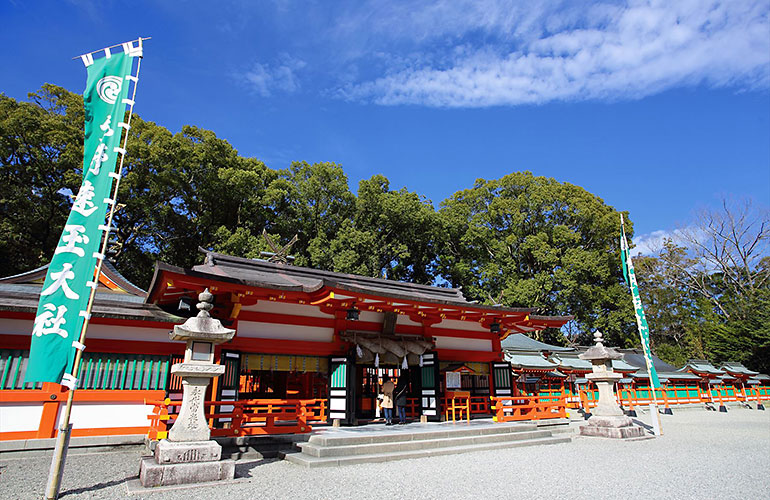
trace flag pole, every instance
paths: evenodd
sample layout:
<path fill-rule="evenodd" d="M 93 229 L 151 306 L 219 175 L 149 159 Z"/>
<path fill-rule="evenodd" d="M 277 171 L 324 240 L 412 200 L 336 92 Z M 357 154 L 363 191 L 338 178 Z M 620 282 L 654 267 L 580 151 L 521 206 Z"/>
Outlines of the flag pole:
<path fill-rule="evenodd" d="M 621 252 L 623 260 L 624 273 L 627 277 L 629 287 L 632 294 L 632 299 L 634 303 L 636 320 L 643 352 L 647 369 L 651 398 L 649 408 L 651 415 L 653 431 L 654 435 L 662 435 L 662 429 L 660 416 L 658 410 L 658 405 L 656 393 L 657 388 L 654 381 L 658 375 L 653 376 L 652 355 L 648 346 L 649 339 L 645 340 L 642 321 L 646 322 L 646 318 L 643 317 L 644 313 L 638 291 L 638 286 L 628 243 L 625 233 L 623 213 L 620 214 L 621 226 Z"/>
<path fill-rule="evenodd" d="M 122 151 L 112 195 L 112 201 L 100 249 L 100 256 L 97 260 L 95 272 L 84 319 L 79 338 L 71 375 L 76 378 L 79 371 L 88 326 L 107 248 L 111 227 L 117 204 L 116 202 L 123 169 L 126 147 L 128 139 L 142 58 L 141 54 L 137 59 L 136 73 L 133 77 L 133 87 L 122 145 Z M 67 400 L 60 421 L 55 448 L 46 489 L 46 500 L 56 500 L 58 496 L 72 428 L 70 423 L 71 411 L 77 384 L 76 383 L 69 387 Z M 150 39 L 139 37 L 137 46 L 141 51 L 143 40 Z M 122 46 L 117 44 L 107 48 Z M 97 52 L 105 49 L 100 49 L 91 53 Z M 133 40 L 129 43 L 133 44 Z"/>
<path fill-rule="evenodd" d="M 99 49 L 73 57 L 72 60 L 80 59 L 84 56 L 93 54 L 97 52 L 122 46 L 122 44 L 115 44 L 110 46 Z M 139 42 L 139 46 L 141 47 L 143 41 L 151 39 L 153 37 L 140 37 L 136 40 Z M 133 43 L 134 39 L 130 42 Z"/>

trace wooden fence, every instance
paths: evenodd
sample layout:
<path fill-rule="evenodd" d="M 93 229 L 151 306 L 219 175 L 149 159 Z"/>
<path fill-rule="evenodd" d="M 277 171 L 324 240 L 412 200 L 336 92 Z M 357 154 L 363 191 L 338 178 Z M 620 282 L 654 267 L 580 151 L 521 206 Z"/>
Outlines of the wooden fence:
<path fill-rule="evenodd" d="M 491 396 L 492 408 L 494 412 L 493 421 L 497 422 L 501 422 L 563 418 L 567 417 L 566 397 L 562 396 L 529 396 L 497 397 Z"/>
<path fill-rule="evenodd" d="M 145 434 L 150 426 L 142 421 L 132 426 L 115 426 L 115 420 L 110 412 L 110 407 L 114 405 L 127 405 L 142 411 L 145 400 L 161 398 L 166 394 L 161 390 L 131 390 L 113 391 L 82 389 L 75 392 L 74 397 L 72 436 L 96 436 Z M 0 390 L 0 402 L 6 411 L 17 411 L 23 408 L 35 415 L 40 414 L 36 430 L 3 431 L 3 427 L 9 428 L 0 421 L 0 441 L 9 440 L 44 438 L 51 438 L 56 436 L 60 405 L 66 404 L 67 390 L 58 384 L 43 383 L 41 389 Z M 78 422 L 77 412 L 79 405 L 88 405 L 88 424 L 82 425 Z M 34 427 L 34 422 L 31 422 L 29 427 Z"/>
<path fill-rule="evenodd" d="M 665 408 L 675 405 L 712 403 L 721 405 L 727 402 L 752 402 L 761 403 L 765 401 L 770 401 L 770 387 L 765 386 L 741 388 L 732 386 L 714 386 L 704 391 L 700 386 L 688 385 L 665 385 L 655 391 L 655 400 Z M 621 387 L 615 392 L 619 404 L 631 410 L 636 406 L 646 406 L 653 401 L 653 391 L 646 387 L 636 388 Z M 598 399 L 598 391 L 590 389 L 582 389 L 579 393 L 580 406 L 585 409 L 589 409 L 597 405 Z"/>
<path fill-rule="evenodd" d="M 223 436 L 234 437 L 239 436 L 307 433 L 312 431 L 311 423 L 327 421 L 327 403 L 325 399 L 292 400 L 274 399 L 255 399 L 253 400 L 223 401 L 209 401 L 205 403 L 205 415 L 211 427 L 211 437 Z M 150 426 L 147 436 L 151 439 L 165 439 L 181 405 L 181 401 L 172 401 L 168 399 L 157 401 L 146 401 L 155 408 L 150 416 Z M 223 421 L 221 428 L 213 425 L 216 420 Z"/>

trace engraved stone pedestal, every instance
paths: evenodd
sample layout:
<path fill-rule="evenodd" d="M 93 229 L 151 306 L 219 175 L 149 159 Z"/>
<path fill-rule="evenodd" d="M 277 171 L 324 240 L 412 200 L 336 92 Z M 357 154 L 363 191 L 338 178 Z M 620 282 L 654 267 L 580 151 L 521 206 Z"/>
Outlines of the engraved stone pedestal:
<path fill-rule="evenodd" d="M 156 447 L 154 457 L 143 457 L 140 467 L 140 481 L 143 486 L 150 487 L 233 479 L 235 465 L 233 460 L 221 460 L 221 445 L 210 440 L 210 432 L 204 411 L 204 400 L 207 387 L 211 379 L 224 373 L 225 367 L 213 364 L 213 346 L 231 339 L 236 331 L 224 328 L 218 320 L 211 318 L 208 311 L 213 307 L 213 297 L 207 290 L 199 295 L 198 316 L 187 320 L 184 325 L 176 326 L 170 336 L 172 340 L 183 340 L 187 342 L 184 362 L 172 366 L 171 373 L 182 378 L 183 392 L 182 406 L 174 424 L 170 430 L 168 439 L 161 440 Z"/>
<path fill-rule="evenodd" d="M 625 416 L 616 399 L 614 389 L 615 383 L 622 378 L 621 374 L 615 373 L 612 368 L 612 359 L 621 359 L 622 355 L 613 349 L 605 347 L 602 343 L 602 335 L 598 330 L 594 335 L 597 344 L 578 357 L 592 361 L 593 372 L 586 375 L 586 378 L 594 382 L 599 392 L 598 405 L 591 411 L 592 415 L 586 425 L 580 427 L 580 435 L 622 439 L 643 437 L 645 433 L 643 428 L 635 424 L 629 417 Z"/>

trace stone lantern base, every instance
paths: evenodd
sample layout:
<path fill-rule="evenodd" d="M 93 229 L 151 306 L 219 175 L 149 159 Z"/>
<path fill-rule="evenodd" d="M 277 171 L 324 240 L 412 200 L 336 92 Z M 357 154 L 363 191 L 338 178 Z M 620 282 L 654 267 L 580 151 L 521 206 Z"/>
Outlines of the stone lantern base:
<path fill-rule="evenodd" d="M 214 441 L 180 442 L 161 440 L 156 447 L 154 457 L 143 457 L 140 467 L 140 482 L 145 487 L 152 487 L 206 482 L 224 480 L 233 480 L 235 471 L 235 460 L 221 460 L 221 446 Z"/>
<path fill-rule="evenodd" d="M 580 427 L 580 435 L 619 439 L 640 438 L 645 436 L 645 430 L 641 427 L 635 424 L 629 417 L 623 416 L 600 416 L 596 415 L 589 418 L 586 425 Z"/>

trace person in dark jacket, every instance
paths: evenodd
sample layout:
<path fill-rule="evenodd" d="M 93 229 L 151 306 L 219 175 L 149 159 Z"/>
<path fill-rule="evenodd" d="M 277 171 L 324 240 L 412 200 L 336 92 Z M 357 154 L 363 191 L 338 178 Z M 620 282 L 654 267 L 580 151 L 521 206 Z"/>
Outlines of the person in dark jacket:
<path fill-rule="evenodd" d="M 395 392 L 395 402 L 398 410 L 399 424 L 402 425 L 406 424 L 406 411 L 408 387 L 409 386 L 406 374 L 402 372 L 401 376 L 398 380 L 398 385 Z"/>

